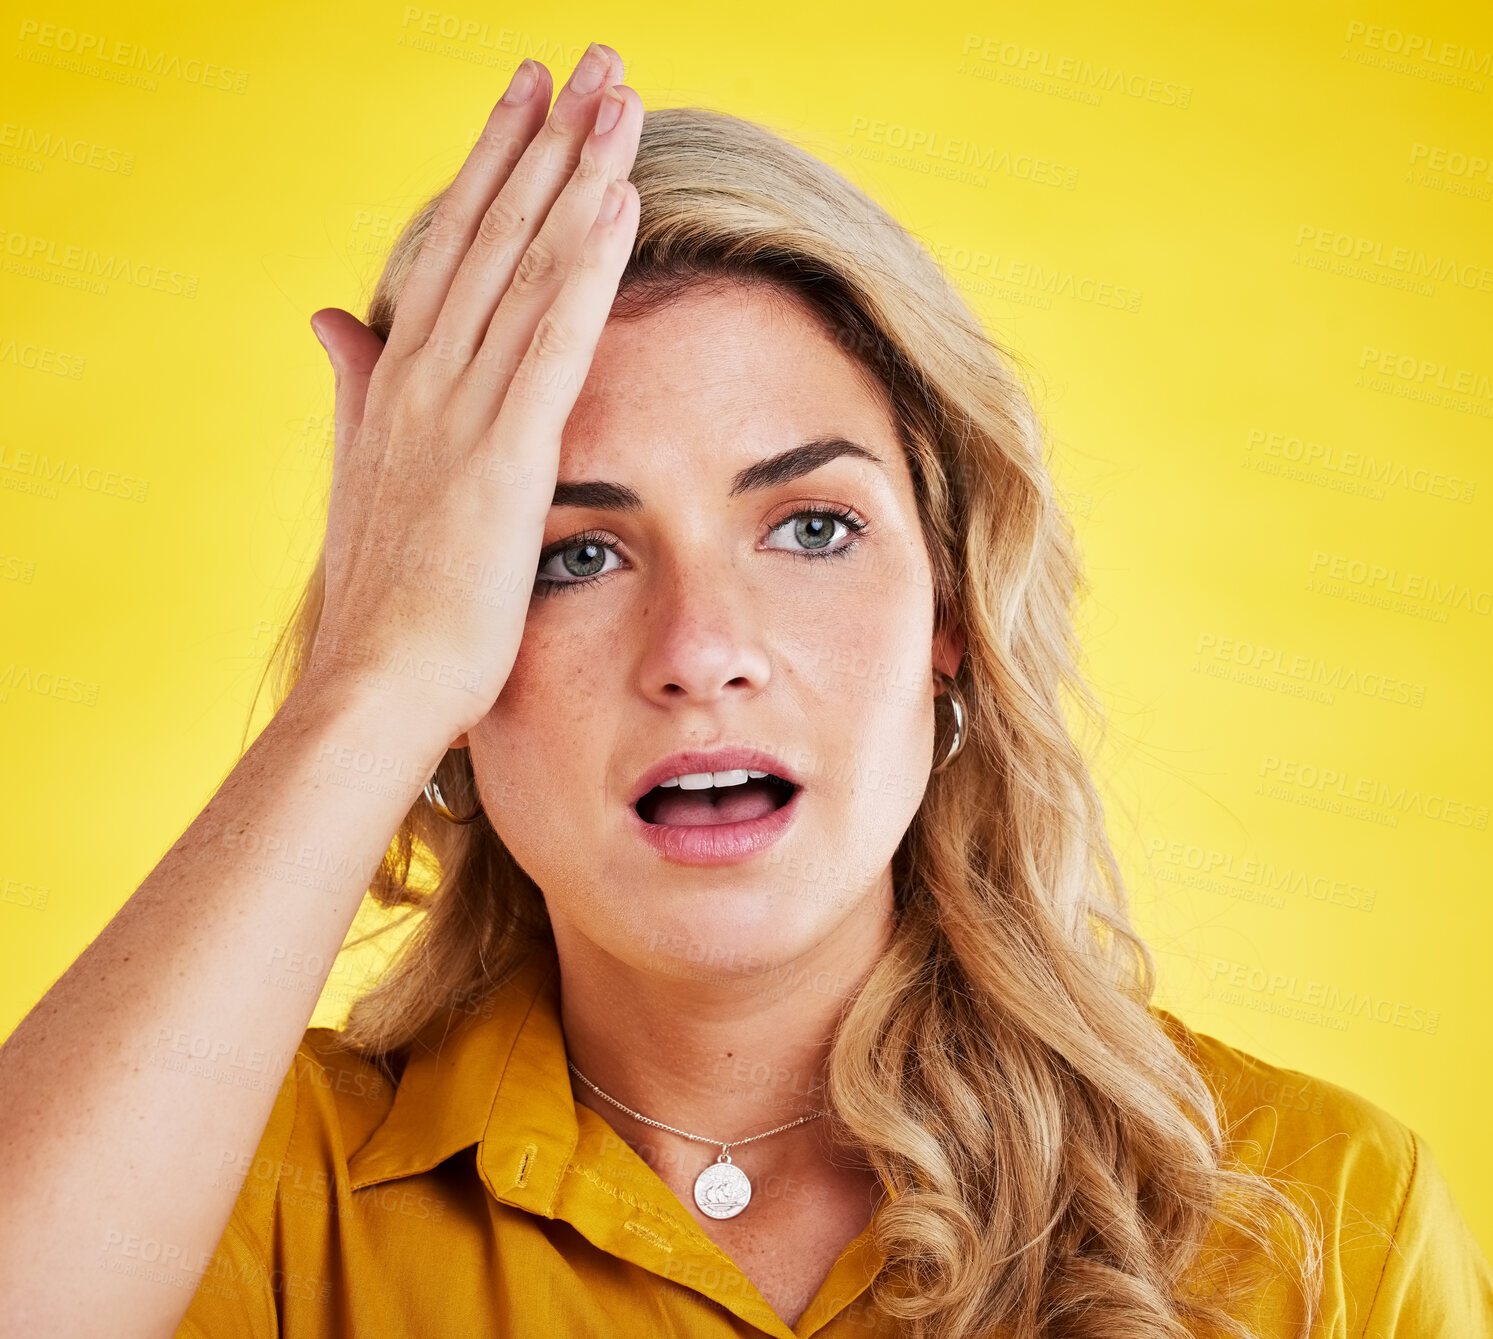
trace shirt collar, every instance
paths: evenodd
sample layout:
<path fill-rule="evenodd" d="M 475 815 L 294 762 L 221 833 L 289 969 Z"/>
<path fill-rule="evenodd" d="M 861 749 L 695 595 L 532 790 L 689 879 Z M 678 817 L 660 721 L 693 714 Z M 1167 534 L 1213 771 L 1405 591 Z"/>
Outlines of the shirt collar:
<path fill-rule="evenodd" d="M 564 1219 L 603 1250 L 691 1287 L 694 1277 L 720 1280 L 706 1292 L 729 1310 L 778 1339 L 805 1339 L 863 1292 L 886 1262 L 867 1229 L 848 1246 L 795 1329 L 789 1329 L 646 1163 L 596 1112 L 576 1102 L 570 1084 L 559 1006 L 559 969 L 552 944 L 541 944 L 469 1015 L 441 1014 L 412 1042 L 387 1117 L 347 1162 L 350 1190 L 427 1171 L 474 1144 L 479 1175 L 496 1200 L 541 1216 Z"/>
<path fill-rule="evenodd" d="M 545 1190 L 512 1156 L 533 1145 L 551 1155 L 544 1163 L 562 1168 L 575 1146 L 578 1127 L 568 1076 L 558 1089 L 552 1071 L 557 1054 L 563 1060 L 564 1044 L 558 1018 L 558 968 L 552 948 L 542 946 L 520 962 L 505 982 L 482 998 L 477 1012 L 467 1015 L 446 1010 L 413 1039 L 386 1118 L 347 1163 L 351 1190 L 424 1172 L 469 1146 L 480 1145 L 479 1164 L 487 1181 L 489 1167 L 498 1170 L 498 1185 L 489 1185 L 501 1200 L 517 1189 L 519 1206 L 542 1214 L 551 1211 L 554 1185 Z"/>

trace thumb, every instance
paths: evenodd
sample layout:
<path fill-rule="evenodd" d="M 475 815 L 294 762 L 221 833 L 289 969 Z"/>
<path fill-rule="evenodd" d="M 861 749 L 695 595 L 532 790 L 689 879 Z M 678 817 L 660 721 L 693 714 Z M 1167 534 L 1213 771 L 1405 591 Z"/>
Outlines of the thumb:
<path fill-rule="evenodd" d="M 335 381 L 335 417 L 339 441 L 356 432 L 362 421 L 369 380 L 384 347 L 384 341 L 355 316 L 340 308 L 323 308 L 313 314 L 310 321 L 313 332 L 326 351 L 333 369 Z"/>

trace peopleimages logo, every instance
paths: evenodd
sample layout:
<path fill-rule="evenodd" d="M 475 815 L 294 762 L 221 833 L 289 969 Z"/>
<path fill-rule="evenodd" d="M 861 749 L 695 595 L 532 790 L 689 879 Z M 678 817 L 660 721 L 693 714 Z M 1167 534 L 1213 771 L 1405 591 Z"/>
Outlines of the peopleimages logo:
<path fill-rule="evenodd" d="M 1029 81 L 1044 79 L 1072 85 L 1097 101 L 1100 93 L 1109 92 L 1184 109 L 1188 107 L 1193 89 L 1190 85 L 1109 63 L 1099 64 L 1080 56 L 1066 54 L 1056 55 L 1049 50 L 1002 38 L 965 34 L 960 54 L 979 63 L 973 67 L 961 65 L 961 73 L 981 66 Z"/>
<path fill-rule="evenodd" d="M 1406 680 L 1379 667 L 1354 666 L 1339 660 L 1326 661 L 1309 652 L 1298 652 L 1253 641 L 1210 632 L 1199 633 L 1194 650 L 1195 657 L 1259 674 L 1274 675 L 1299 680 L 1328 690 L 1327 701 L 1337 691 L 1415 707 L 1423 706 L 1426 690 L 1426 684 Z"/>
<path fill-rule="evenodd" d="M 943 134 L 936 130 L 874 119 L 856 114 L 851 121 L 850 138 L 858 144 L 868 144 L 941 163 L 1009 176 L 1035 184 L 1071 190 L 1075 188 L 1079 169 L 1031 153 L 1021 152 Z"/>
<path fill-rule="evenodd" d="M 1493 159 L 1485 155 L 1430 145 L 1417 141 L 1412 144 L 1410 162 L 1412 166 L 1423 165 L 1432 172 L 1443 173 L 1455 177 L 1465 177 L 1493 182 Z"/>
<path fill-rule="evenodd" d="M 1332 1020 L 1340 1031 L 1355 1017 L 1412 1031 L 1434 1034 L 1439 1026 L 1440 1011 L 1355 989 L 1345 989 L 1337 983 L 1264 968 L 1250 963 L 1216 956 L 1208 962 L 1207 974 L 1213 996 L 1228 1002 L 1266 1009 L 1313 1022 Z M 1316 1010 L 1328 1018 L 1313 1015 Z"/>
<path fill-rule="evenodd" d="M 33 160 L 38 163 L 37 171 L 48 160 L 60 161 L 105 172 L 132 176 L 136 154 L 86 139 L 71 137 L 64 132 L 8 121 L 0 124 L 0 150 L 12 151 L 0 155 L 0 162 L 15 161 L 20 164 Z"/>
<path fill-rule="evenodd" d="M 1476 489 L 1475 482 L 1388 457 L 1379 457 L 1368 451 L 1345 449 L 1287 433 L 1254 428 L 1248 434 L 1246 449 L 1252 453 L 1258 448 L 1261 455 L 1303 467 L 1362 481 L 1372 486 L 1363 490 L 1365 495 L 1382 498 L 1384 487 L 1397 487 L 1413 493 L 1464 503 L 1472 503 Z"/>
<path fill-rule="evenodd" d="M 1352 774 L 1346 769 L 1319 765 L 1308 761 L 1267 754 L 1262 757 L 1257 774 L 1263 779 L 1257 785 L 1257 794 L 1270 787 L 1316 796 L 1327 803 L 1326 807 L 1343 803 L 1376 806 L 1393 814 L 1415 815 L 1481 831 L 1487 828 L 1490 808 L 1486 805 L 1388 781 L 1379 777 Z"/>
<path fill-rule="evenodd" d="M 1267 857 L 1243 856 L 1185 840 L 1156 837 L 1147 840 L 1146 851 L 1160 881 L 1200 887 L 1210 891 L 1222 891 L 1226 884 L 1254 890 L 1272 905 L 1286 906 L 1285 893 L 1299 899 L 1367 911 L 1373 910 L 1379 890 L 1320 872 L 1289 865 L 1278 866 Z"/>
<path fill-rule="evenodd" d="M 158 78 L 170 78 L 207 88 L 242 94 L 247 91 L 248 73 L 234 68 L 149 47 L 100 33 L 93 33 L 23 18 L 19 35 L 21 42 L 35 45 L 22 47 L 16 54 L 22 58 L 72 69 L 90 60 L 104 66 L 117 66 Z M 101 71 L 83 66 L 78 72 L 96 74 Z"/>
<path fill-rule="evenodd" d="M 1470 258 L 1439 255 L 1433 257 L 1413 246 L 1389 246 L 1381 240 L 1323 228 L 1303 223 L 1298 228 L 1296 248 L 1325 254 L 1355 265 L 1402 273 L 1410 280 L 1449 282 L 1470 290 L 1493 294 L 1493 267 Z"/>
<path fill-rule="evenodd" d="M 32 277 L 52 279 L 56 271 L 72 272 L 66 275 L 55 275 L 58 281 L 66 279 L 101 295 L 108 291 L 103 281 L 124 281 L 136 287 L 191 299 L 197 296 L 199 277 L 148 260 L 112 252 L 107 255 L 90 246 L 60 243 L 57 239 L 16 231 L 0 230 L 0 257 L 4 258 L 6 271 Z"/>
<path fill-rule="evenodd" d="M 1493 377 L 1485 370 L 1465 368 L 1449 369 L 1444 361 L 1381 350 L 1372 346 L 1363 346 L 1358 367 L 1421 386 L 1429 385 L 1434 388 L 1480 398 L 1493 399 Z"/>
<path fill-rule="evenodd" d="M 1364 48 L 1380 50 L 1392 55 L 1458 70 L 1488 75 L 1493 64 L 1493 53 L 1482 51 L 1460 43 L 1437 39 L 1425 33 L 1408 33 L 1399 29 L 1369 24 L 1359 20 L 1350 20 L 1345 40 L 1351 44 L 1359 41 Z"/>
<path fill-rule="evenodd" d="M 1457 609 L 1486 616 L 1493 612 L 1493 591 L 1473 588 L 1454 579 L 1444 579 L 1413 572 L 1406 572 L 1379 562 L 1350 556 L 1316 551 L 1312 556 L 1308 572 L 1374 592 L 1423 601 L 1442 609 Z"/>
<path fill-rule="evenodd" d="M 11 487 L 56 498 L 58 485 L 65 485 L 108 496 L 144 502 L 150 481 L 111 470 L 26 449 L 14 450 L 6 444 L 0 444 L 0 487 Z"/>

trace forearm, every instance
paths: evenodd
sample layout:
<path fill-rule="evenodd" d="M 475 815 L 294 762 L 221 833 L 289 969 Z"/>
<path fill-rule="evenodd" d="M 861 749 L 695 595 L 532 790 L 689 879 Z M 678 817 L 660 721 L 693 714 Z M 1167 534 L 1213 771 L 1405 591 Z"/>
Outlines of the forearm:
<path fill-rule="evenodd" d="M 243 1177 L 221 1175 L 227 1149 L 236 1169 L 256 1146 L 330 968 L 387 846 L 445 748 L 375 699 L 292 695 L 196 819 L 92 944 L 34 1007 L 0 1051 L 0 1105 L 8 1134 L 0 1149 L 0 1290 L 12 1321 L 28 1333 L 170 1334 L 191 1295 L 104 1267 L 110 1243 L 132 1238 L 160 1243 L 187 1260 L 210 1255 L 228 1219 Z"/>

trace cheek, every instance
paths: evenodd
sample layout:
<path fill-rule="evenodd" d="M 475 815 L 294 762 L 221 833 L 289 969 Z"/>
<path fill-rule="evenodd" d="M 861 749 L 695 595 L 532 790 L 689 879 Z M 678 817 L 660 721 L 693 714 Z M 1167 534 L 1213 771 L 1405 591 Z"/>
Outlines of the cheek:
<path fill-rule="evenodd" d="M 933 611 L 931 590 L 900 575 L 889 575 L 879 568 L 856 573 L 837 587 L 829 613 L 796 623 L 791 634 L 798 642 L 793 659 L 806 670 L 818 693 L 847 715 L 914 716 L 923 703 L 923 690 L 930 677 Z"/>
<path fill-rule="evenodd" d="M 572 829 L 580 788 L 601 786 L 615 725 L 603 719 L 607 703 L 616 701 L 616 686 L 603 680 L 607 663 L 577 637 L 533 627 L 525 633 L 510 674 L 495 704 L 470 735 L 472 761 L 493 825 L 518 856 L 524 830 Z"/>
<path fill-rule="evenodd" d="M 490 715 L 496 726 L 512 734 L 515 746 L 558 739 L 562 732 L 585 735 L 595 722 L 596 715 L 615 706 L 619 693 L 616 629 L 586 618 L 584 610 L 568 620 L 558 609 L 530 617 L 508 679 Z M 583 594 L 553 597 L 581 601 Z"/>
<path fill-rule="evenodd" d="M 931 586 L 901 574 L 884 574 L 865 577 L 843 587 L 833 616 L 803 637 L 793 658 L 805 680 L 805 709 L 814 721 L 812 732 L 819 756 L 807 760 L 863 830 L 856 837 L 880 849 L 880 838 L 868 835 L 893 827 L 900 834 L 919 804 L 930 768 L 935 728 L 931 663 L 933 604 Z"/>

